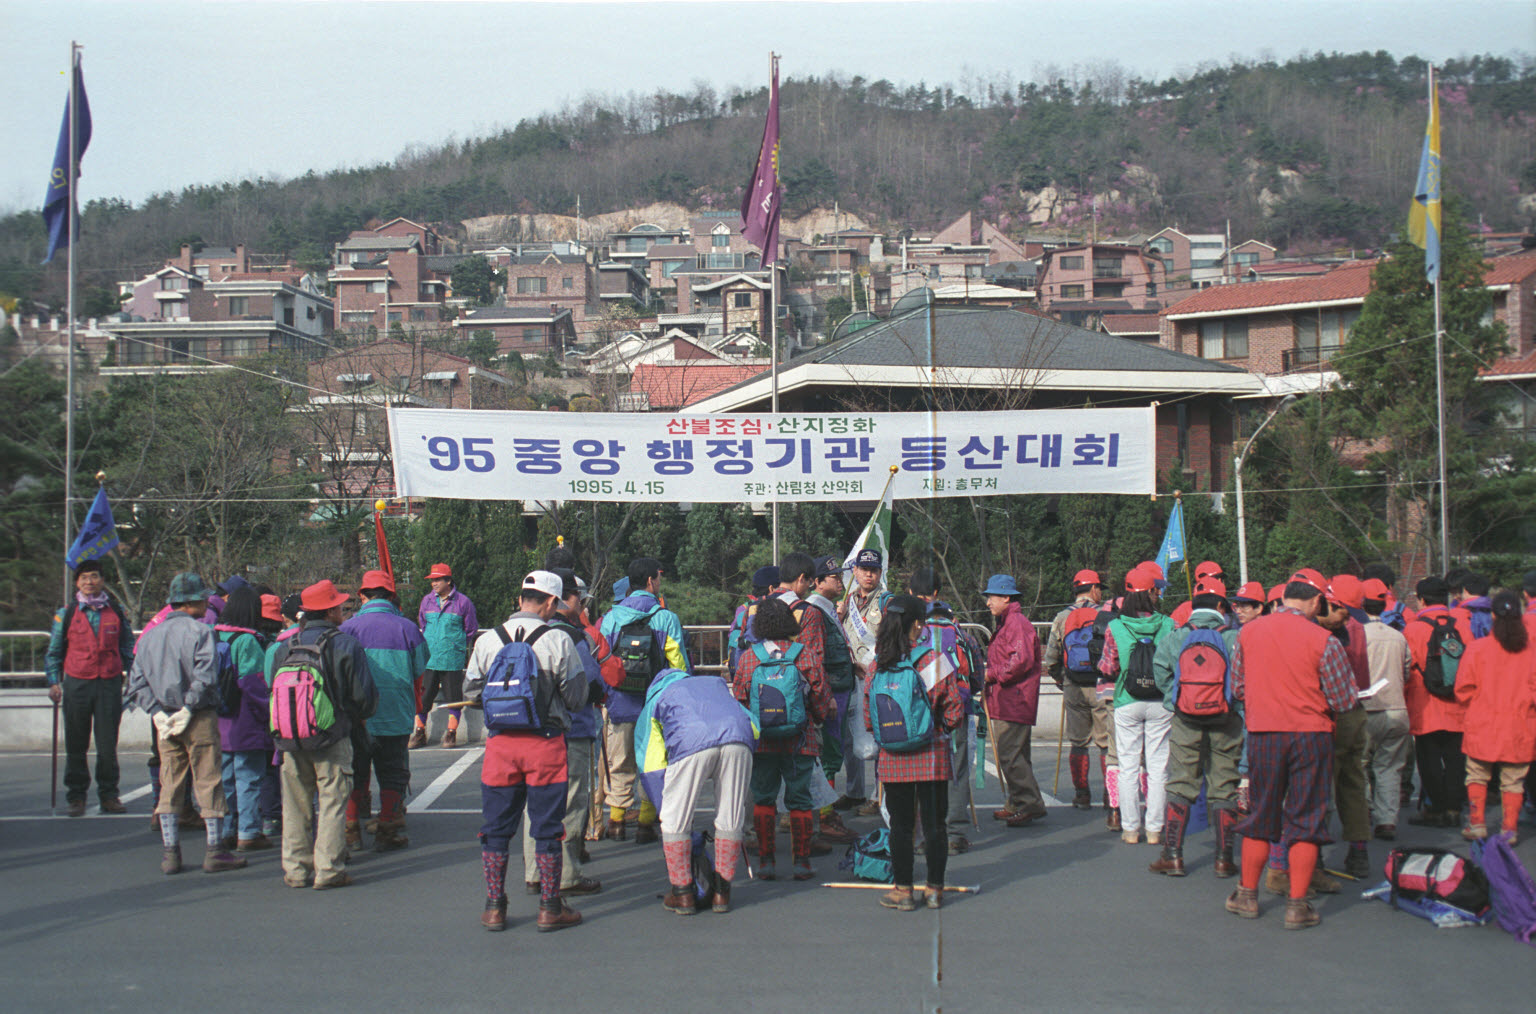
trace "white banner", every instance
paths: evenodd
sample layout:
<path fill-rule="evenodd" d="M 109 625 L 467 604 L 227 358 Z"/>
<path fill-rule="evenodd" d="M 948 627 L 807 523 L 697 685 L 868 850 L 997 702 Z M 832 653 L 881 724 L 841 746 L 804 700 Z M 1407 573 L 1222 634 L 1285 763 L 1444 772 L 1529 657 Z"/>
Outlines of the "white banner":
<path fill-rule="evenodd" d="M 494 500 L 621 500 L 655 502 L 835 501 L 879 498 L 893 465 L 900 469 L 893 483 L 894 498 L 1074 493 L 1151 494 L 1155 484 L 1155 410 L 1150 407 L 992 412 L 667 415 L 659 413 L 578 413 L 389 408 L 388 419 L 397 496 Z"/>

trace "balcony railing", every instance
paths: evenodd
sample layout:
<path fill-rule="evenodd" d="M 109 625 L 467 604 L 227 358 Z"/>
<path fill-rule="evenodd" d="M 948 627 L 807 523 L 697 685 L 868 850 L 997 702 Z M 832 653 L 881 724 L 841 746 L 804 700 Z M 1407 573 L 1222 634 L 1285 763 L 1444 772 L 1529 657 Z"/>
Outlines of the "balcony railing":
<path fill-rule="evenodd" d="M 1301 347 L 1282 350 L 1282 372 L 1289 372 L 1299 369 L 1315 368 L 1328 363 L 1333 355 L 1342 350 L 1343 344 L 1326 344 L 1317 346 Z"/>

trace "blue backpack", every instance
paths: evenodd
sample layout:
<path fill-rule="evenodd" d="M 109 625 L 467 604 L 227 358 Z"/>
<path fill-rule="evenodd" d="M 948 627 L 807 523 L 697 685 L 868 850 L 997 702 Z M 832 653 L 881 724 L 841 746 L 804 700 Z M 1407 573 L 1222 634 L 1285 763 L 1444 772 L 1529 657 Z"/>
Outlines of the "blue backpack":
<path fill-rule="evenodd" d="M 217 669 L 216 684 L 218 696 L 217 712 L 220 717 L 232 717 L 238 713 L 242 698 L 242 693 L 239 687 L 239 676 L 234 663 L 230 643 L 219 636 L 216 640 L 216 661 Z"/>
<path fill-rule="evenodd" d="M 890 850 L 888 829 L 878 828 L 859 839 L 848 848 L 843 859 L 839 861 L 838 868 L 852 873 L 856 878 L 887 884 L 894 884 L 894 869 Z"/>
<path fill-rule="evenodd" d="M 806 728 L 807 716 L 803 679 L 795 663 L 804 646 L 793 642 L 781 658 L 774 658 L 761 642 L 751 646 L 758 663 L 752 674 L 749 694 L 750 710 L 758 725 L 761 739 L 790 739 L 798 737 Z"/>
<path fill-rule="evenodd" d="M 932 708 L 922 681 L 910 657 L 894 668 L 877 670 L 869 682 L 869 712 L 874 739 L 880 748 L 893 753 L 914 752 L 932 741 L 935 733 Z"/>
<path fill-rule="evenodd" d="M 494 629 L 503 644 L 489 666 L 481 697 L 485 728 L 490 732 L 519 731 L 534 731 L 548 733 L 547 703 L 539 700 L 539 665 L 531 646 L 551 628 L 545 624 L 528 633 L 521 630 L 513 637 L 502 624 Z"/>

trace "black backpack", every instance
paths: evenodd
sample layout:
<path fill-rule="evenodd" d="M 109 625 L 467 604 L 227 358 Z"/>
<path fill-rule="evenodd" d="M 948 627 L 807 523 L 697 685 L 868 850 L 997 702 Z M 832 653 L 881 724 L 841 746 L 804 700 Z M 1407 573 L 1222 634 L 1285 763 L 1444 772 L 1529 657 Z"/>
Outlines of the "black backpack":
<path fill-rule="evenodd" d="M 614 646 L 614 654 L 622 661 L 625 676 L 615 689 L 630 694 L 643 695 L 657 675 L 667 668 L 667 662 L 649 621 L 655 610 L 633 620 L 619 629 Z"/>
<path fill-rule="evenodd" d="M 1159 700 L 1163 696 L 1156 683 L 1153 663 L 1156 645 L 1152 636 L 1136 636 L 1122 623 L 1121 629 L 1135 639 L 1128 656 L 1123 656 L 1124 687 L 1132 698 L 1139 700 Z"/>
<path fill-rule="evenodd" d="M 1425 688 L 1429 693 L 1439 698 L 1449 700 L 1454 698 L 1456 676 L 1465 646 L 1460 637 L 1454 618 L 1448 614 L 1419 618 L 1432 627 L 1427 644 L 1423 677 Z"/>
<path fill-rule="evenodd" d="M 1092 624 L 1092 632 L 1089 644 L 1090 669 L 1096 673 L 1103 654 L 1105 640 L 1110 623 L 1120 617 L 1120 611 L 1114 607 L 1101 611 Z"/>

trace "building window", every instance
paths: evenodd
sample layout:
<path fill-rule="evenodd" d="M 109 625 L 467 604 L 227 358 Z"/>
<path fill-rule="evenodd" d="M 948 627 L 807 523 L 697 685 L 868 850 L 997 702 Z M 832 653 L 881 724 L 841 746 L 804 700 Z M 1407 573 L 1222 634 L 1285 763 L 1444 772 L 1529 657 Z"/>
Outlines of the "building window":
<path fill-rule="evenodd" d="M 295 321 L 295 312 L 293 307 L 285 307 L 283 311 L 283 323 L 287 326 L 293 327 Z"/>
<path fill-rule="evenodd" d="M 941 276 L 941 270 L 940 265 L 935 264 L 930 266 L 928 270 L 928 277 L 933 280 L 938 280 Z"/>
<path fill-rule="evenodd" d="M 260 339 L 255 338 L 225 338 L 224 343 L 224 356 L 229 359 L 241 359 L 254 357 L 262 351 Z"/>
<path fill-rule="evenodd" d="M 173 275 L 162 278 L 160 287 L 160 291 L 184 291 L 187 287 L 186 279 L 178 275 Z"/>
<path fill-rule="evenodd" d="M 964 274 L 967 279 L 981 279 L 983 274 L 983 269 L 981 265 L 966 265 Z"/>
<path fill-rule="evenodd" d="M 368 283 L 368 292 L 375 294 L 382 294 L 387 295 L 388 291 L 388 281 L 372 281 Z"/>
<path fill-rule="evenodd" d="M 673 278 L 677 271 L 683 270 L 687 262 L 681 259 L 671 259 L 662 261 L 662 273 L 664 278 Z"/>
<path fill-rule="evenodd" d="M 1120 278 L 1122 274 L 1122 258 L 1115 256 L 1095 256 L 1093 260 L 1094 278 L 1107 279 Z"/>
<path fill-rule="evenodd" d="M 741 292 L 733 294 L 733 307 L 740 309 L 750 309 L 752 306 L 752 293 Z"/>
<path fill-rule="evenodd" d="M 1060 267 L 1064 270 L 1081 270 L 1084 265 L 1084 260 L 1083 256 L 1077 255 L 1075 256 L 1062 256 L 1060 259 Z"/>
<path fill-rule="evenodd" d="M 535 327 L 525 327 L 522 332 L 523 344 L 540 344 L 543 340 L 543 329 Z"/>
<path fill-rule="evenodd" d="M 391 323 L 399 322 L 403 319 L 400 311 L 389 311 L 387 314 L 387 321 Z"/>
<path fill-rule="evenodd" d="M 178 300 L 166 302 L 161 305 L 161 315 L 164 320 L 179 320 L 187 318 L 187 304 Z"/>
<path fill-rule="evenodd" d="M 241 296 L 229 298 L 229 312 L 231 317 L 243 317 L 249 313 L 249 297 Z"/>
<path fill-rule="evenodd" d="M 519 277 L 517 281 L 517 294 L 544 294 L 547 290 L 547 279 L 543 277 Z"/>
<path fill-rule="evenodd" d="M 729 248 L 731 238 L 728 233 L 716 233 L 711 238 L 712 247 L 719 248 Z"/>
<path fill-rule="evenodd" d="M 1361 314 L 1357 307 L 1343 310 L 1333 309 L 1314 312 L 1305 311 L 1297 315 L 1295 331 L 1295 363 L 1300 364 L 1314 364 L 1328 359 L 1331 354 L 1341 349 L 1346 341 L 1350 330 Z"/>
<path fill-rule="evenodd" d="M 1159 237 L 1152 240 L 1148 243 L 1148 249 L 1160 253 L 1172 253 L 1174 245 L 1172 239 L 1165 237 Z"/>
<path fill-rule="evenodd" d="M 1248 329 L 1246 320 L 1203 320 L 1200 325 L 1201 357 L 1209 359 L 1231 359 L 1246 358 L 1248 354 Z"/>
<path fill-rule="evenodd" d="M 1238 252 L 1233 254 L 1233 261 L 1237 266 L 1242 267 L 1250 266 L 1259 263 L 1259 253 L 1255 252 Z"/>
<path fill-rule="evenodd" d="M 430 283 L 421 283 L 418 287 L 418 299 L 421 301 L 435 301 L 435 287 Z"/>
<path fill-rule="evenodd" d="M 1060 296 L 1064 299 L 1080 299 L 1085 297 L 1085 286 L 1081 284 L 1061 285 Z"/>
<path fill-rule="evenodd" d="M 567 290 L 572 290 L 574 287 L 574 280 L 571 276 L 562 277 L 562 289 Z"/>
<path fill-rule="evenodd" d="M 429 320 L 429 309 L 422 307 L 412 307 L 410 311 L 410 319 L 414 322 L 423 322 Z"/>
<path fill-rule="evenodd" d="M 700 299 L 700 304 L 705 307 L 719 308 L 721 305 L 721 296 L 719 292 L 711 292 L 703 295 Z"/>

